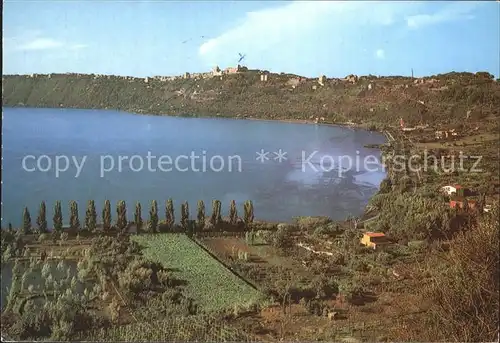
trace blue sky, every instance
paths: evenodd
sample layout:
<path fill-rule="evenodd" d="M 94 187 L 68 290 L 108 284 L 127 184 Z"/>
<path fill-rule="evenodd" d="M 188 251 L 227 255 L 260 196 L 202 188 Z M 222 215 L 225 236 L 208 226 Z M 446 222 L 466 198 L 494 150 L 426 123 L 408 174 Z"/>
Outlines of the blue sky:
<path fill-rule="evenodd" d="M 168 75 L 207 71 L 216 64 L 223 68 L 237 64 L 239 52 L 247 55 L 242 63 L 250 68 L 292 73 L 313 77 L 324 74 L 330 77 L 342 77 L 352 73 L 360 75 L 410 75 L 413 67 L 416 77 L 452 71 L 487 71 L 499 77 L 499 2 L 412 2 L 310 1 L 306 2 L 212 1 L 101 1 L 4 1 L 3 26 L 4 41 L 3 74 L 52 73 L 74 72 L 139 76 Z"/>

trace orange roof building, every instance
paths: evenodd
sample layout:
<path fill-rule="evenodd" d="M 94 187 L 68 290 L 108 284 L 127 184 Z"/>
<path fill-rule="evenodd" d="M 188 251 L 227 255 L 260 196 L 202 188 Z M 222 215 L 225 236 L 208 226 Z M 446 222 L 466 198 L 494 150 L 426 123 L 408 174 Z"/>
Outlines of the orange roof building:
<path fill-rule="evenodd" d="M 362 244 L 368 247 L 375 249 L 379 246 L 384 245 L 388 245 L 389 241 L 384 233 L 380 232 L 365 232 L 363 236 L 360 241 L 361 243 Z"/>

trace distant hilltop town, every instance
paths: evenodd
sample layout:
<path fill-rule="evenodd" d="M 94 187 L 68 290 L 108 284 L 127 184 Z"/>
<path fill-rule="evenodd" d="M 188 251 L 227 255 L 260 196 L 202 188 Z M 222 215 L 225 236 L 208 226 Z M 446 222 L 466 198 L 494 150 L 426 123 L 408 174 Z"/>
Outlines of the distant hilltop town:
<path fill-rule="evenodd" d="M 178 76 L 160 76 L 146 77 L 142 78 L 144 82 L 148 83 L 150 80 L 165 81 L 172 81 L 180 79 L 203 79 L 226 75 L 231 74 L 235 74 L 241 72 L 249 71 L 249 68 L 239 65 L 235 67 L 229 67 L 223 70 L 216 66 L 210 72 L 200 73 L 191 73 L 187 72 L 182 75 Z M 128 76 L 121 76 L 98 74 L 90 74 L 94 79 L 107 78 L 107 79 L 114 78 L 120 78 L 128 80 L 136 80 L 141 78 Z M 53 74 L 31 74 L 26 77 L 33 78 L 50 78 L 57 74 L 51 73 Z M 89 76 L 89 74 L 75 73 L 66 73 L 61 75 L 76 76 Z"/>
<path fill-rule="evenodd" d="M 216 65 L 210 72 L 196 73 L 192 73 L 186 72 L 182 75 L 174 76 L 156 76 L 140 78 L 140 77 L 97 74 L 69 73 L 60 74 L 56 73 L 46 74 L 34 74 L 24 75 L 28 78 L 50 78 L 60 75 L 98 79 L 119 79 L 133 81 L 142 80 L 146 83 L 153 81 L 168 82 L 183 79 L 191 79 L 195 80 L 208 79 L 218 77 L 222 80 L 224 76 L 237 74 L 247 72 L 251 72 L 260 74 L 260 81 L 265 82 L 269 80 L 272 75 L 279 76 L 288 76 L 287 85 L 293 89 L 306 81 L 312 80 L 313 78 L 304 77 L 292 74 L 279 73 L 271 73 L 267 71 L 255 69 L 250 69 L 247 67 L 239 65 L 235 67 L 228 67 L 222 70 Z M 373 75 L 361 76 L 350 74 L 343 78 L 328 78 L 324 75 L 318 76 L 316 84 L 311 87 L 316 90 L 317 85 L 324 86 L 327 82 L 333 84 L 346 82 L 351 84 L 355 84 L 361 81 L 380 79 L 388 81 L 393 80 L 406 79 L 410 77 L 402 76 L 377 76 Z M 433 77 L 411 77 L 415 85 L 425 85 L 430 88 L 438 88 L 440 91 L 442 87 L 440 80 Z M 492 74 L 484 72 L 473 73 L 462 73 L 477 77 L 487 79 L 494 79 Z M 374 85 L 369 83 L 368 90 L 371 90 Z M 458 79 L 452 81 L 459 83 Z M 4 77 L 10 75 L 3 75 Z M 456 73 L 458 75 L 462 74 Z"/>

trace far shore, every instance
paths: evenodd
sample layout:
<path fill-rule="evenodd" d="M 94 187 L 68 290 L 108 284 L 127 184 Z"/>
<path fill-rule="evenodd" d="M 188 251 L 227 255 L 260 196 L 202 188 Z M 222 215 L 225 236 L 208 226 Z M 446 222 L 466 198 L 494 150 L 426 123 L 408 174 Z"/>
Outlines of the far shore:
<path fill-rule="evenodd" d="M 285 119 L 281 118 L 277 119 L 273 119 L 244 116 L 229 116 L 217 114 L 200 114 L 190 115 L 176 114 L 162 113 L 156 114 L 137 111 L 133 109 L 129 110 L 106 108 L 92 108 L 54 107 L 34 107 L 21 105 L 15 106 L 4 106 L 7 108 L 20 108 L 61 109 L 90 110 L 115 111 L 120 112 L 124 112 L 137 115 L 170 117 L 187 118 L 225 119 L 246 120 L 258 121 L 275 122 L 298 124 L 317 125 L 348 128 L 354 130 L 356 129 L 381 133 L 383 134 L 385 130 L 381 130 L 379 126 L 376 129 L 372 130 L 362 124 L 347 122 L 339 122 L 335 123 L 323 121 L 318 121 L 306 119 Z"/>

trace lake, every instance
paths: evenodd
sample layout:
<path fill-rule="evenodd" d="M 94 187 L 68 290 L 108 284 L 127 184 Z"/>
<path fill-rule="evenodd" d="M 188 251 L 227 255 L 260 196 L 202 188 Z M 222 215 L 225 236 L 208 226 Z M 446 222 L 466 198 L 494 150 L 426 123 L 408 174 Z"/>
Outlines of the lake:
<path fill-rule="evenodd" d="M 129 219 L 133 218 L 134 204 L 140 200 L 145 218 L 152 199 L 159 201 L 160 219 L 164 218 L 165 200 L 172 197 L 179 220 L 181 202 L 188 201 L 194 219 L 197 200 L 204 200 L 209 215 L 212 199 L 222 200 L 223 214 L 228 212 L 230 199 L 236 201 L 241 215 L 244 200 L 253 200 L 256 220 L 289 221 L 295 216 L 328 216 L 338 221 L 349 215 L 360 215 L 370 198 L 377 190 L 386 173 L 379 162 L 380 151 L 363 147 L 367 144 L 379 144 L 385 142 L 384 136 L 378 133 L 333 126 L 250 120 L 207 118 L 188 118 L 138 115 L 116 111 L 63 109 L 3 108 L 2 228 L 10 222 L 16 227 L 21 224 L 23 207 L 28 206 L 34 224 L 40 202 L 47 201 L 47 217 L 51 223 L 53 205 L 56 200 L 62 200 L 64 223 L 68 222 L 68 202 L 75 199 L 79 204 L 80 222 L 84 222 L 86 200 L 95 200 L 99 216 L 106 198 L 111 201 L 115 217 L 115 203 L 120 200 L 126 200 Z"/>

